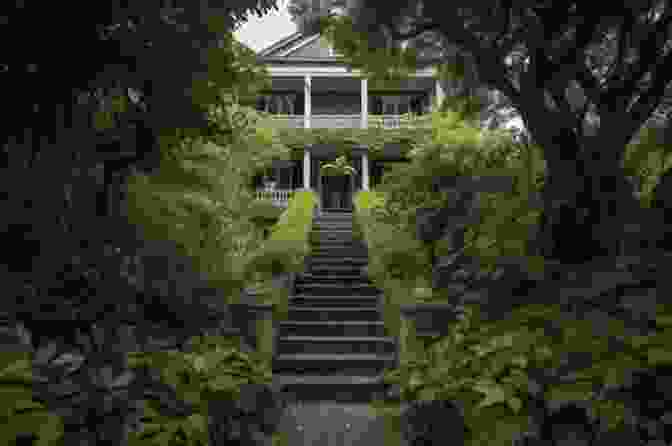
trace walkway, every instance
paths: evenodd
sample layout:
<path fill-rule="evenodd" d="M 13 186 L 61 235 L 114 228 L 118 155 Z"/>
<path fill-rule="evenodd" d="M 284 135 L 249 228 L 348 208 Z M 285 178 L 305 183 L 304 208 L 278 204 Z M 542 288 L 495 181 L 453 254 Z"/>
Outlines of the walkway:
<path fill-rule="evenodd" d="M 294 295 L 290 297 L 289 320 L 280 323 L 278 349 L 273 368 L 274 380 L 278 380 L 285 391 L 292 392 L 298 403 L 288 410 L 281 426 L 291 446 L 307 446 L 386 445 L 384 420 L 372 413 L 367 403 L 377 396 L 383 396 L 386 389 L 381 379 L 384 367 L 396 367 L 396 344 L 394 338 L 386 335 L 377 304 L 381 293 L 360 271 L 369 262 L 366 246 L 352 238 L 352 212 L 323 213 L 315 218 L 311 235 L 312 251 L 307 272 L 298 276 Z"/>

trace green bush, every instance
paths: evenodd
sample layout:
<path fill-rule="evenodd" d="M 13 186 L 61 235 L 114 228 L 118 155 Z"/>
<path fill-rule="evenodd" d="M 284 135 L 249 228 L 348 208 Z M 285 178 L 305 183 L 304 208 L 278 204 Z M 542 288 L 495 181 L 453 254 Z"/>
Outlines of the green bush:
<path fill-rule="evenodd" d="M 250 279 L 257 273 L 261 273 L 264 277 L 287 272 L 299 272 L 304 260 L 310 249 L 308 239 L 311 229 L 314 209 L 317 204 L 317 197 L 312 191 L 298 191 L 291 199 L 286 210 L 282 213 L 278 222 L 274 227 L 270 237 L 264 244 L 260 252 L 256 253 L 245 267 L 245 279 Z"/>

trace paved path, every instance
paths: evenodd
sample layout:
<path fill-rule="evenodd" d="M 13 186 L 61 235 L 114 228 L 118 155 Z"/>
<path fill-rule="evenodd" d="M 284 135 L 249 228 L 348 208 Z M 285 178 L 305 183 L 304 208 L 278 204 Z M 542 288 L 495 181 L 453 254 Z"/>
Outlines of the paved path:
<path fill-rule="evenodd" d="M 308 402 L 289 407 L 281 423 L 281 431 L 285 433 L 290 446 L 397 446 L 392 443 L 385 441 L 385 430 L 384 419 L 371 413 L 367 404 L 354 404 L 323 402 Z M 400 438 L 398 446 L 407 446 Z"/>

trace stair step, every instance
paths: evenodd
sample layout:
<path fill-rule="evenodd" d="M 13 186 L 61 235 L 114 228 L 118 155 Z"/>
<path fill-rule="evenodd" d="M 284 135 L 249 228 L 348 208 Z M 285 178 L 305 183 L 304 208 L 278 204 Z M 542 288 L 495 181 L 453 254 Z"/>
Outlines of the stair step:
<path fill-rule="evenodd" d="M 311 236 L 310 241 L 311 245 L 320 247 L 323 246 L 327 248 L 334 248 L 338 247 L 351 248 L 365 248 L 366 246 L 361 240 L 353 237 L 342 238 L 340 239 L 325 237 L 321 237 Z"/>
<path fill-rule="evenodd" d="M 368 250 L 365 248 L 358 248 L 335 246 L 329 246 L 331 247 L 322 248 L 318 249 L 314 248 L 311 249 L 311 255 L 321 255 L 325 254 L 329 255 L 333 255 L 337 254 L 346 257 L 368 257 Z"/>
<path fill-rule="evenodd" d="M 362 266 L 354 264 L 339 265 L 319 264 L 317 265 L 309 265 L 308 271 L 313 274 L 352 274 L 361 273 Z"/>
<path fill-rule="evenodd" d="M 333 376 L 311 375 L 293 375 L 273 374 L 274 386 L 277 384 L 282 391 L 293 395 L 292 399 L 296 401 L 320 401 L 369 403 L 374 399 L 383 397 L 385 391 L 389 386 L 384 383 L 382 376 Z"/>
<path fill-rule="evenodd" d="M 278 354 L 355 354 L 359 353 L 366 354 L 394 354 L 396 350 L 394 338 L 388 337 L 328 337 L 306 336 L 287 336 L 278 338 Z"/>
<path fill-rule="evenodd" d="M 299 336 L 385 336 L 385 329 L 383 321 L 278 321 L 278 336 L 285 336 L 290 335 Z"/>
<path fill-rule="evenodd" d="M 322 278 L 298 278 L 295 283 L 295 287 L 301 287 L 317 285 L 339 286 L 348 288 L 355 287 L 367 287 L 365 286 L 375 287 L 375 285 L 366 278 L 361 276 L 349 279 L 347 275 L 342 278 L 334 277 L 333 276 Z"/>
<path fill-rule="evenodd" d="M 331 307 L 317 307 L 295 306 L 288 306 L 288 320 L 293 321 L 334 321 L 338 320 L 343 321 L 376 321 L 380 320 L 380 316 L 378 308 L 371 307 L 369 308 L 353 308 Z"/>
<path fill-rule="evenodd" d="M 324 284 L 312 283 L 310 284 L 295 284 L 295 289 L 298 294 L 321 296 L 350 295 L 355 296 L 374 296 L 378 295 L 382 292 L 374 286 L 369 284 L 361 285 L 350 285 Z"/>
<path fill-rule="evenodd" d="M 345 296 L 318 296 L 301 295 L 290 297 L 290 304 L 294 306 L 312 306 L 316 307 L 321 306 L 331 306 L 335 307 L 339 306 L 348 307 L 377 307 L 379 300 L 379 296 L 367 296 L 363 297 Z"/>
<path fill-rule="evenodd" d="M 306 273 L 298 273 L 296 279 L 297 280 L 314 280 L 318 281 L 331 280 L 352 280 L 350 281 L 359 280 L 366 280 L 366 277 L 360 274 L 333 274 L 322 273 L 318 274 Z"/>
<path fill-rule="evenodd" d="M 386 368 L 391 368 L 395 366 L 396 359 L 394 354 L 385 355 L 367 354 L 349 354 L 343 355 L 331 354 L 282 354 L 276 356 L 273 360 L 273 370 L 274 374 L 290 371 L 294 374 L 300 374 L 305 373 L 309 374 L 314 373 L 322 375 L 345 375 L 376 376 L 380 375 L 382 370 Z"/>
<path fill-rule="evenodd" d="M 309 257 L 311 262 L 317 263 L 340 262 L 340 264 L 348 263 L 363 264 L 368 263 L 368 258 L 364 257 L 344 257 L 336 255 L 331 255 L 323 256 L 325 255 L 320 256 L 310 255 Z"/>

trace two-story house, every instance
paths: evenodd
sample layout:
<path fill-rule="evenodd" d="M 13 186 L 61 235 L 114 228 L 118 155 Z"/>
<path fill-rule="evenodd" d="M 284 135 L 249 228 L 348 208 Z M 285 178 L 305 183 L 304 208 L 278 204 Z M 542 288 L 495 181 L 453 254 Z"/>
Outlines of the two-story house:
<path fill-rule="evenodd" d="M 396 90 L 377 90 L 369 87 L 367 79 L 338 59 L 328 42 L 318 34 L 307 36 L 297 32 L 269 46 L 258 54 L 259 61 L 267 67 L 271 80 L 271 89 L 261 93 L 257 106 L 258 110 L 271 113 L 274 126 L 299 129 L 322 128 L 370 128 L 374 126 L 392 129 L 416 124 L 411 120 L 404 120 L 400 115 L 411 113 L 420 115 L 428 112 L 433 99 L 441 101 L 445 95 L 437 79 L 436 59 L 421 60 L 417 71 Z M 309 189 L 315 191 L 320 198 L 320 209 L 352 209 L 352 197 L 355 192 L 375 187 L 382 176 L 383 163 L 407 161 L 397 149 L 386 147 L 383 156 L 370 161 L 365 146 L 353 151 L 351 161 L 358 174 L 351 176 L 322 176 L 319 168 L 322 164 L 335 161 L 335 148 L 327 146 L 303 147 L 303 154 L 293 160 L 273 163 L 273 190 L 264 187 L 263 174 L 256 176 L 254 186 L 260 199 L 270 199 L 279 206 L 285 206 L 295 189 Z"/>

